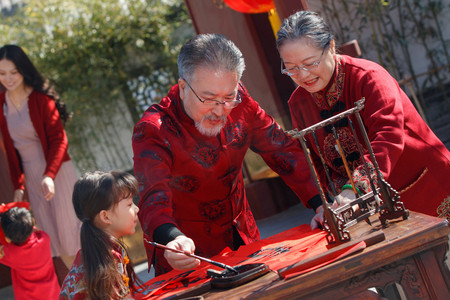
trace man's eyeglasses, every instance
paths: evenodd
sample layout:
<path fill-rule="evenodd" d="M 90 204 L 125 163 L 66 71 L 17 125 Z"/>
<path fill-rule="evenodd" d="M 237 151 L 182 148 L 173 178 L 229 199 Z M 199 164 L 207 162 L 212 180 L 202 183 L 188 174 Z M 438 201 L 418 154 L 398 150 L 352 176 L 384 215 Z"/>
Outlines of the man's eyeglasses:
<path fill-rule="evenodd" d="M 301 66 L 297 67 L 289 68 L 282 68 L 284 67 L 284 63 L 282 59 L 281 61 L 281 73 L 290 76 L 294 76 L 298 74 L 300 70 L 303 70 L 309 72 L 316 69 L 319 65 L 321 61 L 321 59 L 324 53 L 325 49 L 324 48 L 318 60 L 314 62 L 309 64 L 305 64 Z"/>
<path fill-rule="evenodd" d="M 225 107 L 223 108 L 232 109 L 234 108 L 240 104 L 242 100 L 240 91 L 239 90 L 236 96 L 236 99 L 233 100 L 221 101 L 213 99 L 204 99 L 206 100 L 201 99 L 193 89 L 189 83 L 188 81 L 183 78 L 182 78 L 187 84 L 199 101 L 208 106 L 213 107 L 217 105 L 222 105 Z"/>

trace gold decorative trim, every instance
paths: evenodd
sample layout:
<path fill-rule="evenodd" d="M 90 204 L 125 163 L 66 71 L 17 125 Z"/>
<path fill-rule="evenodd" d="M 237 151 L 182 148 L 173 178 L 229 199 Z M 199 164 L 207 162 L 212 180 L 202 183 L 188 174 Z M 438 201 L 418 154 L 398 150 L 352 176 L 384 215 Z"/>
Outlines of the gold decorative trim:
<path fill-rule="evenodd" d="M 412 186 L 416 184 L 428 171 L 428 170 L 429 169 L 425 168 L 417 179 L 409 185 L 404 188 L 398 192 L 400 193 L 398 194 L 401 194 L 405 192 L 411 188 L 412 188 Z"/>

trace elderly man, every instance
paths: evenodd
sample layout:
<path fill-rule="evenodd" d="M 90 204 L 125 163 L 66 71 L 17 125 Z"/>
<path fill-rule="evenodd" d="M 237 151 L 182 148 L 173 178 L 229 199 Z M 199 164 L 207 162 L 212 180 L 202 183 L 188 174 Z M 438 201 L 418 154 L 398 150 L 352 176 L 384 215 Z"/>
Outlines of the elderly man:
<path fill-rule="evenodd" d="M 197 35 L 183 46 L 178 57 L 179 81 L 158 104 L 152 105 L 135 126 L 133 134 L 134 170 L 140 184 L 139 218 L 144 232 L 144 239 L 207 257 L 212 257 L 227 247 L 233 249 L 260 239 L 259 232 L 245 195 L 242 167 L 244 156 L 249 148 L 260 155 L 271 168 L 292 188 L 307 207 L 316 208 L 322 203 L 310 178 L 309 169 L 298 142 L 289 138 L 275 121 L 250 96 L 240 81 L 245 65 L 241 52 L 231 41 L 218 34 Z M 182 254 L 156 249 L 145 243 L 149 262 L 154 264 L 157 275 L 165 273 L 173 268 L 179 270 L 189 269 L 197 266 L 200 261 Z"/>

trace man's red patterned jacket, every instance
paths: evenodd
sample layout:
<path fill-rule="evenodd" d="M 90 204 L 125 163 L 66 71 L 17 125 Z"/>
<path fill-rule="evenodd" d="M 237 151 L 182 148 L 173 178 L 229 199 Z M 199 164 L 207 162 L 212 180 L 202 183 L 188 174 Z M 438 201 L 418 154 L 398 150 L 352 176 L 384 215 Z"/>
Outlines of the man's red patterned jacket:
<path fill-rule="evenodd" d="M 250 96 L 243 86 L 239 88 L 242 95 L 242 103 L 232 110 L 227 119 L 227 123 L 218 136 L 208 137 L 199 133 L 192 119 L 184 112 L 179 95 L 179 88 L 176 84 L 159 104 L 152 105 L 144 114 L 139 122 L 135 125 L 132 142 L 134 154 L 134 170 L 140 184 L 139 218 L 146 239 L 153 240 L 154 230 L 163 224 L 172 223 L 187 236 L 193 239 L 196 246 L 196 254 L 207 257 L 213 257 L 226 247 L 233 247 L 233 225 L 246 244 L 260 239 L 259 232 L 245 195 L 242 167 L 245 154 L 249 148 L 261 156 L 270 167 L 292 188 L 307 207 L 311 207 L 313 201 L 320 201 L 317 190 L 311 179 L 306 159 L 297 141 L 288 137 L 277 123 Z M 146 244 L 149 263 L 167 265 L 162 253 L 157 250 L 155 257 L 153 247 Z"/>

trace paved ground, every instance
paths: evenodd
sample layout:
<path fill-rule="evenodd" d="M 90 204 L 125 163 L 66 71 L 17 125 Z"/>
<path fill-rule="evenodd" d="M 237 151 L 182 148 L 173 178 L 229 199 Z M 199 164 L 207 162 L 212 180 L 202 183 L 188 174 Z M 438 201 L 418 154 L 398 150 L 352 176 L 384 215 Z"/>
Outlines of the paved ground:
<path fill-rule="evenodd" d="M 265 238 L 302 224 L 309 223 L 313 215 L 312 210 L 307 209 L 301 204 L 294 206 L 283 212 L 268 218 L 258 221 L 257 222 L 261 234 L 261 238 Z M 149 274 L 147 271 L 147 264 L 143 263 L 135 267 L 135 271 L 140 279 L 145 282 L 154 277 L 153 269 Z M 0 300 L 13 300 L 14 298 L 11 285 L 10 287 L 0 289 Z"/>

